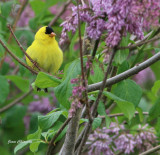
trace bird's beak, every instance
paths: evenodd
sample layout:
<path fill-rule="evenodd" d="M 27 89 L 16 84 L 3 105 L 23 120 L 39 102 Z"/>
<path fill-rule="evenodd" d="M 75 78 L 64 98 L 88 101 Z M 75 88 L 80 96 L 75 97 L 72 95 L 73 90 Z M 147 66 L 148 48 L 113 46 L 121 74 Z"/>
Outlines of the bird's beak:
<path fill-rule="evenodd" d="M 48 35 L 51 37 L 55 37 L 57 35 L 53 32 L 50 34 Z"/>

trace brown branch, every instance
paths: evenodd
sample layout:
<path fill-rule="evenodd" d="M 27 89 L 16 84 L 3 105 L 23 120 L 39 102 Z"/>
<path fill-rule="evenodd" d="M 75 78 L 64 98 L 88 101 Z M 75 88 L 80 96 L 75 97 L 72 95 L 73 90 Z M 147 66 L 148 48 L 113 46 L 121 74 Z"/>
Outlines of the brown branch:
<path fill-rule="evenodd" d="M 65 3 L 64 4 L 59 12 L 53 19 L 49 24 L 49 26 L 53 26 L 58 19 L 65 11 L 68 6 L 72 1 L 73 0 L 69 0 Z"/>
<path fill-rule="evenodd" d="M 74 155 L 75 143 L 77 136 L 79 124 L 79 121 L 81 114 L 82 109 L 78 109 L 76 112 L 75 116 L 73 117 L 72 118 L 70 122 L 69 121 L 68 129 L 66 134 L 65 141 L 61 150 L 59 154 L 60 155 Z"/>
<path fill-rule="evenodd" d="M 111 117 L 124 116 L 124 114 L 122 113 L 117 113 L 115 114 L 110 114 L 106 116 L 113 118 Z M 147 112 L 143 112 L 143 115 L 149 115 L 149 113 Z M 105 116 L 97 116 L 104 119 L 105 119 Z M 138 115 L 140 113 L 136 111 L 135 114 L 136 115 Z"/>
<path fill-rule="evenodd" d="M 33 73 L 36 74 L 38 74 L 38 72 L 34 70 L 23 62 L 14 54 L 11 52 L 1 39 L 0 38 L 0 42 L 1 44 L 12 57 L 22 65 Z"/>
<path fill-rule="evenodd" d="M 138 47 L 139 46 L 141 46 L 148 43 L 155 41 L 160 39 L 160 36 L 157 36 L 149 40 L 145 40 L 137 43 L 136 44 L 124 47 L 118 47 L 118 49 L 123 50 L 124 49 L 128 49 L 132 50 Z"/>
<path fill-rule="evenodd" d="M 4 112 L 18 103 L 26 97 L 31 93 L 33 89 L 30 89 L 30 91 L 24 94 L 18 98 L 16 99 L 12 102 L 4 107 L 0 109 L 0 114 Z"/>
<path fill-rule="evenodd" d="M 141 155 L 151 155 L 153 153 L 158 151 L 159 149 L 160 151 L 160 145 L 157 146 L 146 151 L 140 154 Z"/>
<path fill-rule="evenodd" d="M 47 155 L 51 155 L 54 148 L 54 145 L 53 147 L 54 143 L 54 142 L 59 135 L 60 135 L 63 130 L 68 124 L 70 122 L 71 118 L 68 118 L 63 124 L 61 127 L 54 136 L 50 142 L 49 145 L 47 153 Z"/>
<path fill-rule="evenodd" d="M 39 71 L 43 71 L 43 69 L 39 67 L 37 63 L 28 55 L 18 40 L 15 35 L 12 29 L 10 24 L 9 23 L 7 27 L 9 28 L 9 29 L 11 33 L 15 39 L 18 45 L 22 51 L 26 56 L 27 58 L 28 56 L 28 58 L 32 63 Z"/>
<path fill-rule="evenodd" d="M 13 32 L 14 32 L 18 21 L 22 12 L 24 8 L 28 2 L 28 0 L 24 0 L 21 6 L 18 11 L 18 12 L 14 21 L 13 28 L 14 26 Z M 1 68 L 7 54 L 7 51 L 5 51 L 4 55 L 0 62 L 0 68 Z M 12 35 L 11 32 L 7 43 L 10 44 L 12 37 Z"/>
<path fill-rule="evenodd" d="M 109 60 L 108 66 L 106 72 L 105 71 L 105 76 L 103 80 L 102 84 L 100 88 L 100 91 L 99 92 L 96 100 L 93 107 L 92 116 L 95 117 L 96 115 L 98 105 L 100 100 L 102 96 L 102 94 L 106 84 L 106 81 L 108 77 L 110 71 L 111 65 L 112 67 L 112 62 L 116 52 L 117 48 L 116 46 L 114 49 L 113 47 L 113 50 Z M 91 130 L 92 122 L 94 121 L 89 121 L 91 122 L 88 122 L 85 128 L 85 131 L 81 142 L 77 152 L 77 155 L 80 155 L 83 149 L 83 147 L 85 144 L 88 138 L 89 134 Z"/>
<path fill-rule="evenodd" d="M 106 82 L 105 87 L 107 87 L 111 85 L 115 84 L 129 77 L 134 75 L 135 74 L 136 74 L 146 68 L 150 66 L 156 62 L 160 60 L 160 52 L 156 54 L 147 60 L 136 66 L 124 72 L 113 77 L 108 79 Z M 101 82 L 97 82 L 99 83 L 92 84 L 88 86 L 88 92 L 92 92 L 93 91 L 101 89 L 99 88 L 104 84 Z"/>
<path fill-rule="evenodd" d="M 80 51 L 80 55 L 81 69 L 82 79 L 82 83 L 84 87 L 85 88 L 86 88 L 84 92 L 85 94 L 85 101 L 84 101 L 86 105 L 86 109 L 89 120 L 90 121 L 92 121 L 92 115 L 91 117 L 90 107 L 88 101 L 88 97 L 87 86 L 85 78 L 85 74 L 83 64 L 83 55 L 82 46 L 81 31 L 81 26 L 80 28 L 81 24 L 79 12 L 79 1 L 77 0 L 77 5 L 78 19 L 78 23 L 79 37 Z"/>

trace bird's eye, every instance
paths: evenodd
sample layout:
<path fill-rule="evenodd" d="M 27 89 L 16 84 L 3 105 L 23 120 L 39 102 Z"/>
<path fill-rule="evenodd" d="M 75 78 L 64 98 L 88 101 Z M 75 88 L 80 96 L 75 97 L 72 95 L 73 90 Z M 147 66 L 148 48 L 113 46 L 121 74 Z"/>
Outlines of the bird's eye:
<path fill-rule="evenodd" d="M 48 26 L 47 25 L 45 34 L 50 34 L 55 31 L 50 27 Z"/>

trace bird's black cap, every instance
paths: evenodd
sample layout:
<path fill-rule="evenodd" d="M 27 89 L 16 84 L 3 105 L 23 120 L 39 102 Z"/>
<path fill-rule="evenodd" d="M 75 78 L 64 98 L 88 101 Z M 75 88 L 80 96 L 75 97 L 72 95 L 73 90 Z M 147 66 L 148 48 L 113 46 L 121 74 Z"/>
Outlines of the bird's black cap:
<path fill-rule="evenodd" d="M 45 34 L 50 34 L 55 31 L 50 27 L 48 26 L 47 25 Z"/>

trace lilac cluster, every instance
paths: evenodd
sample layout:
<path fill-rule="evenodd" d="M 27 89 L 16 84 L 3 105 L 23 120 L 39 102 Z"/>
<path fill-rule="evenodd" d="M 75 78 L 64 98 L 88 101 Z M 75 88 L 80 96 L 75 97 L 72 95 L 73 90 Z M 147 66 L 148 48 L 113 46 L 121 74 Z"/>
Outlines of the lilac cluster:
<path fill-rule="evenodd" d="M 154 129 L 152 128 L 148 128 L 148 127 L 147 123 L 145 126 L 138 125 L 140 126 L 135 130 L 135 134 L 132 134 L 128 132 L 130 131 L 126 129 L 124 125 L 120 125 L 116 123 L 112 122 L 109 128 L 108 129 L 105 127 L 101 129 L 96 129 L 93 134 L 90 134 L 89 138 L 87 144 L 86 142 L 87 148 L 89 145 L 89 150 L 88 154 L 90 155 L 94 155 L 103 153 L 105 155 L 114 155 L 115 153 L 128 154 L 135 153 L 135 150 L 139 152 L 141 152 L 150 148 L 154 146 L 151 146 L 157 143 Z"/>
<path fill-rule="evenodd" d="M 19 20 L 17 24 L 17 26 L 21 27 L 28 26 L 29 22 L 29 20 L 35 16 L 35 15 L 33 11 L 29 5 L 28 4 L 22 13 Z"/>
<path fill-rule="evenodd" d="M 133 80 L 135 80 L 137 84 L 138 84 L 142 87 L 145 87 L 147 83 L 148 86 L 148 83 L 153 83 L 155 80 L 156 79 L 154 74 L 152 70 L 151 71 L 151 67 L 150 69 L 149 67 L 145 69 L 140 72 L 134 76 Z"/>
<path fill-rule="evenodd" d="M 40 98 L 39 96 L 35 95 L 34 97 L 34 101 L 29 104 L 28 109 L 28 113 L 38 112 L 44 115 L 46 114 L 55 108 L 52 104 L 51 106 L 49 99 L 45 97 Z M 24 125 L 25 123 L 26 133 L 29 129 L 30 119 L 30 115 L 29 117 L 28 115 L 24 117 Z M 57 102 L 56 101 L 56 99 L 53 93 L 53 103 Z"/>
<path fill-rule="evenodd" d="M 143 28 L 149 28 L 151 24 L 152 25 L 158 25 L 158 20 L 160 16 L 160 3 L 156 0 L 141 0 L 143 1 L 135 0 L 116 0 L 118 1 L 110 0 L 91 0 L 91 5 L 90 7 L 85 4 L 79 6 L 79 8 L 80 20 L 84 22 L 88 23 L 87 31 L 90 38 L 96 39 L 100 38 L 100 37 L 103 32 L 107 32 L 106 35 L 106 43 L 109 47 L 113 47 L 117 45 L 121 40 L 122 36 L 126 35 L 128 31 L 132 34 L 136 35 L 139 39 L 143 39 Z M 67 38 L 67 31 L 72 31 L 73 33 L 76 31 L 78 22 L 77 7 L 75 6 L 71 8 L 73 12 L 71 17 L 68 17 L 66 21 L 60 25 L 64 27 L 63 28 L 61 36 L 61 42 L 59 43 L 63 44 L 64 43 L 66 38 Z M 147 9 L 147 14 L 146 12 Z"/>
<path fill-rule="evenodd" d="M 76 84 L 76 86 L 74 86 L 72 92 L 72 96 L 70 98 L 71 102 L 72 101 L 70 110 L 69 111 L 69 117 L 73 117 L 74 116 L 77 109 L 82 107 L 82 104 L 80 100 L 82 100 L 83 96 L 83 92 L 85 91 L 85 87 L 83 87 L 81 83 L 81 79 L 79 78 L 74 78 L 76 79 L 72 79 L 71 82 L 72 84 Z"/>

